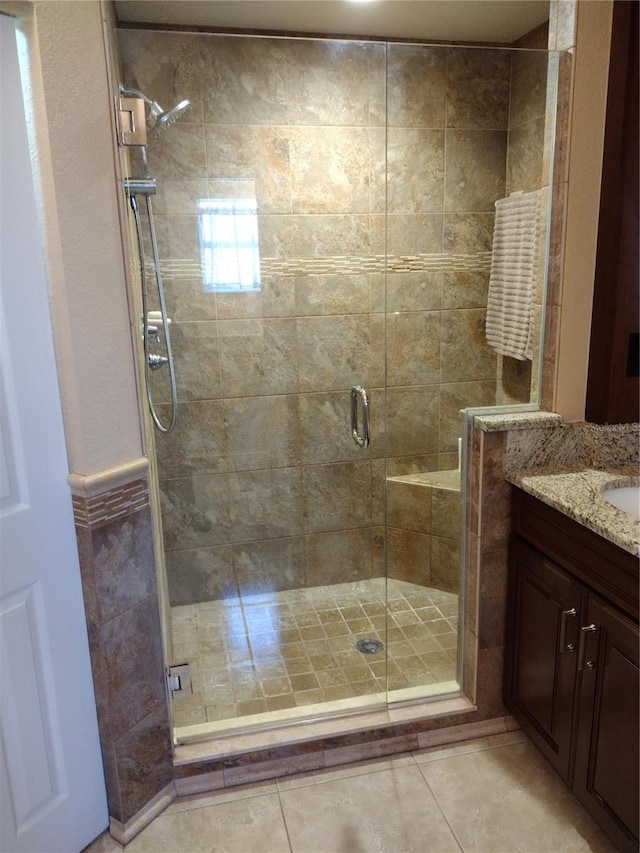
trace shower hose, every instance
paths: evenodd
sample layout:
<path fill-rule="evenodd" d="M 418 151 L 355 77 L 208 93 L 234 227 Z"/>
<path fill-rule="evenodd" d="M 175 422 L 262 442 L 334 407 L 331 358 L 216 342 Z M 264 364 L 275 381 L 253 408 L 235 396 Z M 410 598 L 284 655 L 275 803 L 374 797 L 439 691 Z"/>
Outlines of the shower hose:
<path fill-rule="evenodd" d="M 151 365 L 153 358 L 149 351 L 147 282 L 146 263 L 140 211 L 136 195 L 132 192 L 129 197 L 134 217 L 138 245 L 141 274 L 142 304 L 142 328 L 146 394 L 151 415 L 156 428 L 163 433 L 170 433 L 175 426 L 177 415 L 177 395 L 175 369 L 164 290 L 160 268 L 152 204 L 150 194 L 145 194 L 154 272 L 165 343 L 171 393 L 171 414 L 168 424 L 163 423 L 156 409 L 151 382 Z"/>

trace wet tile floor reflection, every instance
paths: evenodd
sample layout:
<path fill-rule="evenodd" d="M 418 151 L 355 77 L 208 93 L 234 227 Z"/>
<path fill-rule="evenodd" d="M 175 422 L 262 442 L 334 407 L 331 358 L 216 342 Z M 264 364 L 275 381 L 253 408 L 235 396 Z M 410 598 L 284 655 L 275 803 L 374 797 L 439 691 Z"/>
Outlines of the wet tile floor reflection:
<path fill-rule="evenodd" d="M 179 727 L 214 722 L 374 694 L 388 690 L 403 690 L 450 682 L 456 679 L 458 595 L 403 582 L 378 578 L 361 582 L 238 597 L 171 608 L 175 663 L 190 662 L 194 694 L 174 700 L 174 724 Z M 364 654 L 355 648 L 359 639 L 379 639 L 389 653 Z"/>

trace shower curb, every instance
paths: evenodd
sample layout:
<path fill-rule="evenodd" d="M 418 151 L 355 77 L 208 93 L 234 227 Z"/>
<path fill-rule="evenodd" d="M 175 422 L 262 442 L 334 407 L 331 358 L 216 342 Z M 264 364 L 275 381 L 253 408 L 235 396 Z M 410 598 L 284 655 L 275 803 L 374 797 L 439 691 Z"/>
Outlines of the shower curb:
<path fill-rule="evenodd" d="M 178 756 L 174 762 L 174 782 L 178 797 L 202 793 L 280 778 L 304 772 L 326 769 L 385 756 L 405 753 L 445 744 L 503 733 L 520 728 L 514 718 L 509 715 L 486 720 L 467 722 L 452 726 L 443 718 L 391 725 L 387 728 L 379 728 L 318 738 L 297 743 L 277 746 L 273 745 L 211 760 L 204 758 L 181 762 Z M 349 743 L 354 737 L 363 738 L 358 743 Z M 430 723 L 441 727 L 425 730 Z"/>

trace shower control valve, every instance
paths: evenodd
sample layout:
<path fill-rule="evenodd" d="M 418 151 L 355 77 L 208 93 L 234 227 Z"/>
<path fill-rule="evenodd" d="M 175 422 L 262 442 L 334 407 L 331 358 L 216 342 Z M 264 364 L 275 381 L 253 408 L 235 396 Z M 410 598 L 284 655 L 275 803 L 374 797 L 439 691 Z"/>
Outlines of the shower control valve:
<path fill-rule="evenodd" d="M 167 357 L 156 354 L 148 354 L 148 364 L 150 369 L 154 371 L 159 369 L 169 362 L 169 360 Z"/>

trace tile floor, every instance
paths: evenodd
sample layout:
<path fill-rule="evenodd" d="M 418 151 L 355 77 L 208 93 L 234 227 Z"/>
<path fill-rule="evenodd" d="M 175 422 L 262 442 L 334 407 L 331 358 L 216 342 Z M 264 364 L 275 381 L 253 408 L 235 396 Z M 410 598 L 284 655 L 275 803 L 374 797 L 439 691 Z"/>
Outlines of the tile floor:
<path fill-rule="evenodd" d="M 191 665 L 193 694 L 174 700 L 174 723 L 179 728 L 376 694 L 386 690 L 397 691 L 434 685 L 426 694 L 438 693 L 438 685 L 455 681 L 457 663 L 458 595 L 397 580 L 378 578 L 367 581 L 239 597 L 171 608 L 175 664 L 187 660 Z M 363 638 L 381 639 L 389 653 L 364 654 L 356 649 L 356 642 Z"/>
<path fill-rule="evenodd" d="M 295 776 L 205 795 L 198 795 L 177 800 L 126 846 L 127 853 L 201 853 L 374 853 L 449 853 L 544 853 L 581 852 L 612 853 L 615 849 L 573 795 L 521 731 L 513 731 L 476 740 Z M 124 849 L 106 834 L 87 848 L 87 853 L 113 853 Z"/>

